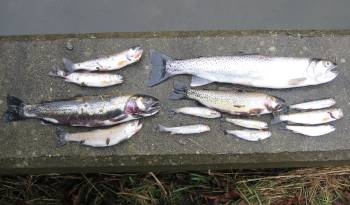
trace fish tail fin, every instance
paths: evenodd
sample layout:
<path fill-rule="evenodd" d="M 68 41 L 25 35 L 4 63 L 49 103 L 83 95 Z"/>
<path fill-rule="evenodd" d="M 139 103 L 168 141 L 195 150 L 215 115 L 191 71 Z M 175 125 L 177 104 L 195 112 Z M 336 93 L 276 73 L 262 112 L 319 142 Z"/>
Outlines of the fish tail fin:
<path fill-rule="evenodd" d="M 66 145 L 64 144 L 68 144 L 67 143 L 66 137 L 68 133 L 64 130 L 61 128 L 57 128 L 56 132 L 57 142 L 57 146 L 59 146 L 60 147 Z"/>
<path fill-rule="evenodd" d="M 158 124 L 158 130 L 161 132 L 167 132 L 167 127 L 160 124 Z"/>
<path fill-rule="evenodd" d="M 167 62 L 172 60 L 171 58 L 161 53 L 154 50 L 150 50 L 150 59 L 152 67 L 148 83 L 148 86 L 151 87 L 160 83 L 165 80 L 171 76 L 171 74 L 166 71 L 166 64 Z"/>
<path fill-rule="evenodd" d="M 173 91 L 170 95 L 169 98 L 173 100 L 177 100 L 186 98 L 187 97 L 187 93 L 188 87 L 185 83 L 177 81 L 176 81 L 174 85 Z"/>
<path fill-rule="evenodd" d="M 68 71 L 70 73 L 75 71 L 74 64 L 72 61 L 66 58 L 64 58 L 62 59 L 65 66 L 67 72 Z"/>
<path fill-rule="evenodd" d="M 274 116 L 272 120 L 271 119 L 271 123 L 272 125 L 277 124 L 282 122 L 281 118 L 279 117 L 281 116 Z"/>
<path fill-rule="evenodd" d="M 50 76 L 59 77 L 64 77 L 68 74 L 67 73 L 65 70 L 61 69 L 57 66 L 55 66 L 57 65 L 53 66 L 51 71 L 49 73 Z"/>
<path fill-rule="evenodd" d="M 6 122 L 16 121 L 24 119 L 25 117 L 23 114 L 23 108 L 25 104 L 22 100 L 16 97 L 8 95 L 7 98 L 7 102 L 8 108 L 6 112 L 5 112 L 3 116 L 3 120 Z"/>

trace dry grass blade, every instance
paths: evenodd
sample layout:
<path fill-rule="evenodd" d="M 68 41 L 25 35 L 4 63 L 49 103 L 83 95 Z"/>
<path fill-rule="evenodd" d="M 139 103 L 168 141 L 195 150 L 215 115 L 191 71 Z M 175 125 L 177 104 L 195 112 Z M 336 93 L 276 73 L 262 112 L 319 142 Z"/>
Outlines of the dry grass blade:
<path fill-rule="evenodd" d="M 168 194 L 163 185 L 156 176 L 153 172 L 149 172 L 149 174 L 153 177 L 156 182 L 156 183 L 158 186 L 162 191 L 165 196 L 169 195 Z"/>

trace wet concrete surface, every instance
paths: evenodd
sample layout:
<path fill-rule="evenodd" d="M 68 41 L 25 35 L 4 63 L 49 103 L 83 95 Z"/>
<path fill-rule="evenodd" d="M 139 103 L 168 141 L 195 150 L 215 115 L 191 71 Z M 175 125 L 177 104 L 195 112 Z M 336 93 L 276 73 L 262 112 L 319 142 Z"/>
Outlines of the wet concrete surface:
<path fill-rule="evenodd" d="M 292 166 L 311 166 L 323 164 L 337 164 L 348 163 L 350 158 L 349 122 L 350 36 L 350 31 L 334 32 L 320 32 L 273 31 L 269 32 L 209 32 L 153 33 L 113 34 L 62 36 L 49 36 L 4 38 L 0 38 L 0 113 L 6 111 L 6 95 L 10 94 L 19 97 L 29 103 L 66 98 L 78 95 L 118 95 L 134 93 L 143 93 L 155 96 L 162 101 L 162 111 L 155 116 L 143 120 L 144 128 L 136 135 L 127 141 L 115 146 L 100 149 L 87 147 L 72 143 L 61 147 L 56 147 L 55 131 L 57 126 L 44 126 L 37 120 L 28 120 L 11 123 L 1 123 L 0 136 L 0 172 L 73 172 L 175 170 L 200 169 L 281 167 Z M 191 100 L 172 101 L 168 99 L 175 79 L 189 83 L 189 76 L 177 76 L 157 86 L 150 88 L 146 85 L 150 69 L 148 56 L 150 48 L 158 50 L 174 58 L 190 58 L 199 56 L 228 55 L 241 51 L 276 56 L 318 57 L 337 61 L 340 74 L 333 82 L 317 86 L 282 90 L 260 89 L 247 88 L 251 90 L 257 90 L 281 97 L 291 104 L 313 99 L 333 97 L 337 100 L 337 107 L 343 108 L 345 114 L 344 118 L 334 123 L 337 129 L 334 133 L 320 137 L 307 137 L 282 130 L 277 126 L 272 126 L 272 138 L 258 142 L 248 142 L 222 133 L 222 127 L 237 128 L 233 125 L 222 123 L 217 119 L 210 120 L 181 115 L 169 116 L 167 109 L 177 107 L 195 105 Z M 48 73 L 53 65 L 63 66 L 61 58 L 66 57 L 78 62 L 120 51 L 135 45 L 141 45 L 146 51 L 141 62 L 118 71 L 126 80 L 124 84 L 102 89 L 94 88 L 84 88 L 64 82 L 61 78 L 48 77 Z M 158 132 L 156 126 L 160 123 L 170 126 L 184 124 L 201 123 L 210 125 L 212 131 L 198 135 L 188 136 L 173 136 Z M 203 87 L 207 89 L 230 89 L 243 87 L 224 84 L 214 84 Z M 70 131 L 81 131 L 87 129 L 79 128 L 63 127 Z M 73 51 L 65 48 L 68 40 L 74 47 Z M 260 118 L 269 121 L 272 117 L 268 115 Z"/>

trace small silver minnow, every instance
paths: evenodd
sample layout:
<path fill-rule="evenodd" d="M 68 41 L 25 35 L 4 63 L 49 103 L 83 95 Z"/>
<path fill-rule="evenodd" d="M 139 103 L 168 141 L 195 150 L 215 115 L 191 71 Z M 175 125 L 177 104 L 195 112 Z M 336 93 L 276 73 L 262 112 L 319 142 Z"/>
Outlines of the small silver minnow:
<path fill-rule="evenodd" d="M 162 132 L 170 132 L 170 134 L 185 134 L 194 134 L 201 133 L 205 132 L 210 131 L 210 127 L 206 125 L 200 124 L 183 126 L 175 127 L 167 127 L 159 124 L 159 131 Z"/>
<path fill-rule="evenodd" d="M 187 74 L 192 75 L 191 87 L 199 86 L 215 82 L 238 84 L 248 86 L 270 88 L 276 89 L 298 87 L 326 83 L 333 80 L 337 76 L 337 72 L 332 70 L 338 65 L 331 61 L 314 58 L 278 57 L 274 57 L 259 55 L 247 55 L 202 57 L 190 59 L 176 60 L 156 51 L 151 50 L 150 59 L 152 67 L 148 85 L 153 86 L 160 83 L 165 80 L 174 75 Z"/>
<path fill-rule="evenodd" d="M 294 132 L 295 133 L 304 134 L 302 135 L 311 136 L 319 136 L 327 134 L 332 132 L 335 131 L 336 128 L 334 126 L 330 125 L 326 125 L 310 126 L 304 126 L 290 125 L 286 125 L 286 127 L 285 128 Z"/>
<path fill-rule="evenodd" d="M 328 99 L 324 99 L 311 101 L 306 102 L 292 105 L 289 106 L 290 109 L 304 110 L 308 110 L 321 109 L 330 107 L 336 104 L 336 101 L 332 98 L 326 98 Z"/>
<path fill-rule="evenodd" d="M 61 77 L 65 79 L 66 82 L 69 82 L 77 84 L 81 86 L 94 87 L 106 87 L 118 84 L 120 84 L 123 82 L 123 78 L 121 75 L 109 73 L 97 73 L 81 72 L 77 72 L 69 73 L 64 70 L 58 68 L 58 67 L 54 66 L 52 70 L 49 74 L 49 75 L 57 77 Z"/>
<path fill-rule="evenodd" d="M 337 120 L 342 118 L 343 117 L 343 113 L 341 109 L 339 108 L 332 108 L 328 109 L 318 110 L 314 111 L 302 112 L 287 114 L 280 115 L 275 117 L 271 122 L 273 124 L 280 123 L 278 122 L 286 121 L 290 123 L 303 124 L 311 125 L 322 124 Z"/>
<path fill-rule="evenodd" d="M 78 70 L 95 71 L 107 71 L 116 70 L 124 67 L 133 63 L 138 62 L 141 58 L 143 51 L 143 49 L 139 46 L 134 46 L 134 47 L 119 53 L 105 57 L 87 61 L 79 63 L 74 63 L 70 60 L 69 59 L 63 58 L 63 62 L 65 65 L 67 71 L 70 72 L 74 72 Z"/>
<path fill-rule="evenodd" d="M 234 135 L 242 139 L 250 141 L 258 141 L 263 140 L 270 137 L 272 135 L 270 131 L 264 131 L 256 130 L 245 129 L 241 130 L 225 130 L 225 133 L 228 134 Z"/>
<path fill-rule="evenodd" d="M 36 104 L 26 104 L 20 99 L 13 96 L 7 96 L 8 109 L 3 116 L 3 119 L 7 122 L 32 118 L 40 119 L 45 122 L 75 126 L 96 127 L 113 125 L 153 115 L 160 111 L 160 101 L 156 98 L 148 95 L 134 94 L 136 95 L 114 96 L 86 96 L 76 97 L 68 99 L 55 101 L 44 102 Z"/>
<path fill-rule="evenodd" d="M 84 145 L 95 147 L 105 147 L 115 145 L 123 141 L 128 139 L 138 132 L 142 128 L 142 124 L 137 120 L 135 121 L 127 122 L 110 128 L 93 130 L 93 131 L 73 133 L 68 133 L 61 129 L 57 129 L 57 137 L 58 145 L 60 146 L 64 145 L 68 142 L 77 142 Z"/>
<path fill-rule="evenodd" d="M 169 110 L 173 113 L 179 113 L 196 116 L 204 118 L 219 118 L 221 115 L 221 113 L 211 109 L 204 107 L 183 107 L 181 108 L 177 108 L 171 109 Z"/>
<path fill-rule="evenodd" d="M 169 98 L 174 100 L 183 99 L 192 99 L 197 101 L 205 106 L 219 111 L 224 112 L 235 115 L 259 115 L 263 114 L 272 113 L 284 110 L 286 107 L 284 100 L 274 96 L 263 93 L 257 92 L 243 92 L 233 91 L 211 90 L 190 89 L 183 83 L 179 82 L 175 82 L 174 89 Z"/>
<path fill-rule="evenodd" d="M 223 119 L 227 122 L 229 122 L 242 127 L 256 129 L 262 130 L 264 129 L 268 129 L 268 124 L 265 122 L 256 120 L 246 119 L 239 119 L 229 118 L 225 118 Z"/>

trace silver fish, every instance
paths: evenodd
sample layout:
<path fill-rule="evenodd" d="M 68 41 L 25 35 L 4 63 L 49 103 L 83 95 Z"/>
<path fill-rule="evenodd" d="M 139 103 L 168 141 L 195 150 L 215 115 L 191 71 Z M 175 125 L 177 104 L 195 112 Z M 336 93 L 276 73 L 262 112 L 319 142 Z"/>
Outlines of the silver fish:
<path fill-rule="evenodd" d="M 226 119 L 223 119 L 227 122 L 229 122 L 239 126 L 247 128 L 263 130 L 264 129 L 268 129 L 268 124 L 265 122 L 256 120 L 244 119 L 224 118 Z"/>
<path fill-rule="evenodd" d="M 134 47 L 119 53 L 105 57 L 87 61 L 79 63 L 74 63 L 70 60 L 65 58 L 63 58 L 63 62 L 65 65 L 67 71 L 70 72 L 74 72 L 78 70 L 95 71 L 107 71 L 116 70 L 124 67 L 133 63 L 138 62 L 141 58 L 143 51 L 140 46 L 134 46 Z"/>
<path fill-rule="evenodd" d="M 263 140 L 270 137 L 272 135 L 270 131 L 266 131 L 254 130 L 245 129 L 243 130 L 225 130 L 225 133 L 228 134 L 234 135 L 242 139 L 249 141 L 258 141 Z"/>
<path fill-rule="evenodd" d="M 297 87 L 320 84 L 328 82 L 332 80 L 337 76 L 337 72 L 332 70 L 338 65 L 331 61 L 312 58 L 276 57 L 271 57 L 259 55 L 218 56 L 214 57 L 204 57 L 182 60 L 174 60 L 163 54 L 151 49 L 151 59 L 152 69 L 148 85 L 151 86 L 157 85 L 171 76 L 182 74 L 189 74 L 193 76 L 191 86 L 199 86 L 215 82 L 229 83 L 257 87 L 271 88 L 276 89 Z"/>
<path fill-rule="evenodd" d="M 286 108 L 285 102 L 281 99 L 267 94 L 255 92 L 248 92 L 226 91 L 203 90 L 191 89 L 187 88 L 185 84 L 178 82 L 176 82 L 174 86 L 174 92 L 170 95 L 170 99 L 174 99 L 174 100 L 187 98 L 195 100 L 207 107 L 223 112 L 229 113 L 235 115 L 257 115 L 281 111 Z"/>
<path fill-rule="evenodd" d="M 336 101 L 332 98 L 328 98 L 326 99 L 316 100 L 302 103 L 291 105 L 288 107 L 292 109 L 303 110 L 308 110 L 321 109 L 330 107 L 336 104 Z"/>
<path fill-rule="evenodd" d="M 174 113 L 179 113 L 196 116 L 204 118 L 217 118 L 221 117 L 221 113 L 211 109 L 204 107 L 184 107 L 180 108 L 177 108 L 169 110 Z"/>
<path fill-rule="evenodd" d="M 95 147 L 105 147 L 115 145 L 123 141 L 128 139 L 138 132 L 142 128 L 142 124 L 140 124 L 138 120 L 135 121 L 127 122 L 110 128 L 94 130 L 93 131 L 73 133 L 69 133 L 61 129 L 57 129 L 57 137 L 58 145 L 62 146 L 69 142 L 77 142 L 84 145 Z"/>
<path fill-rule="evenodd" d="M 295 133 L 304 134 L 302 135 L 311 136 L 321 136 L 332 132 L 335 131 L 335 127 L 331 125 L 327 125 L 309 126 L 304 126 L 290 125 L 286 125 L 286 129 L 293 131 Z"/>
<path fill-rule="evenodd" d="M 143 95 L 128 95 L 124 96 L 87 96 L 79 97 L 58 101 L 53 101 L 36 104 L 27 104 L 18 98 L 12 96 L 8 96 L 8 109 L 2 118 L 7 122 L 31 118 L 37 118 L 49 123 L 60 124 L 64 124 L 74 126 L 97 127 L 102 126 L 108 126 L 117 124 L 128 121 L 150 116 L 156 114 L 160 109 L 160 105 L 159 100 L 151 96 Z"/>
<path fill-rule="evenodd" d="M 175 127 L 167 127 L 159 124 L 159 131 L 162 132 L 170 132 L 170 134 L 185 134 L 183 135 L 190 134 L 194 134 L 201 133 L 205 132 L 210 131 L 210 127 L 209 126 L 200 124 L 183 126 Z"/>
<path fill-rule="evenodd" d="M 302 112 L 287 114 L 280 115 L 275 117 L 271 122 L 273 124 L 280 123 L 278 122 L 286 121 L 290 123 L 303 124 L 311 125 L 322 124 L 337 120 L 342 118 L 343 117 L 343 113 L 341 109 L 339 108 L 330 108 L 332 109 L 328 109 L 318 110 L 314 111 Z"/>
<path fill-rule="evenodd" d="M 57 77 L 61 77 L 65 79 L 66 82 L 69 82 L 77 84 L 82 86 L 93 87 L 106 87 L 118 84 L 120 84 L 123 82 L 123 78 L 121 75 L 108 73 L 97 73 L 81 72 L 77 72 L 69 73 L 64 70 L 60 69 L 54 66 L 52 70 L 49 74 L 49 75 Z"/>

